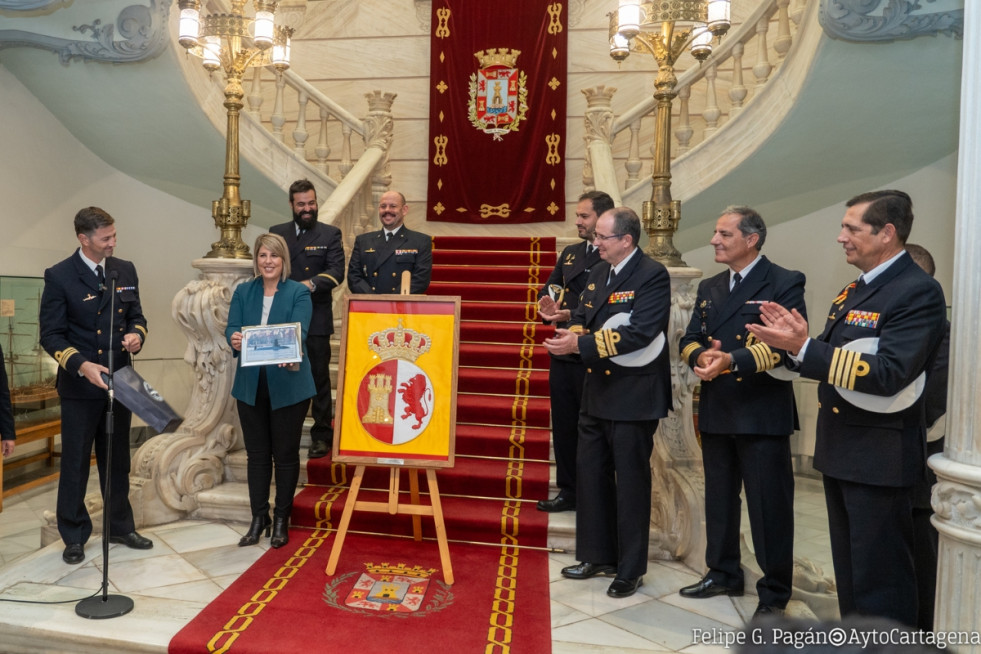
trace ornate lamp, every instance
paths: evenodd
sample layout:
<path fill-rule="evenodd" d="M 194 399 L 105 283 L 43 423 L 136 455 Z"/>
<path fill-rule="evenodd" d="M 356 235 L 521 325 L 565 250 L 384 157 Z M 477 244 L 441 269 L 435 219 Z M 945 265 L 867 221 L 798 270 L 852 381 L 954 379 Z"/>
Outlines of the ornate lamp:
<path fill-rule="evenodd" d="M 610 13 L 610 56 L 620 63 L 632 52 L 646 52 L 654 56 L 659 68 L 655 81 L 656 117 L 651 199 L 643 204 L 643 222 L 650 239 L 647 253 L 666 266 L 686 266 L 672 240 L 681 218 L 680 201 L 672 201 L 670 190 L 671 181 L 670 162 L 671 106 L 677 94 L 674 64 L 688 47 L 696 60 L 703 61 L 712 53 L 712 40 L 725 34 L 730 26 L 730 0 L 619 0 L 618 11 Z"/>
<path fill-rule="evenodd" d="M 224 91 L 227 119 L 224 191 L 221 199 L 213 202 L 213 218 L 221 233 L 220 238 L 205 257 L 251 259 L 249 246 L 242 241 L 241 234 L 250 216 L 250 202 L 240 198 L 239 149 L 239 118 L 244 96 L 242 80 L 246 70 L 253 67 L 272 66 L 279 72 L 288 68 L 292 29 L 275 25 L 275 14 L 278 2 L 274 0 L 253 0 L 254 17 L 245 17 L 246 0 L 231 0 L 231 12 L 201 16 L 199 0 L 179 0 L 180 16 L 178 42 L 189 52 L 201 58 L 204 67 L 209 71 L 224 70 L 226 82 Z"/>

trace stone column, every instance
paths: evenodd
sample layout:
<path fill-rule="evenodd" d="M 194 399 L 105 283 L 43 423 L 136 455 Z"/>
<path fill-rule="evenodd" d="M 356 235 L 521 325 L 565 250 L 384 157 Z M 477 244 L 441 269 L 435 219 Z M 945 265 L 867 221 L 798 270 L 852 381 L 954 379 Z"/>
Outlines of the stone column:
<path fill-rule="evenodd" d="M 981 370 L 977 365 L 977 327 L 981 322 L 981 257 L 977 254 L 981 241 L 981 222 L 977 219 L 981 206 L 981 71 L 969 63 L 981 56 L 981 7 L 969 1 L 964 8 L 964 27 L 961 108 L 954 260 L 954 281 L 946 444 L 944 453 L 931 457 L 930 464 L 939 478 L 933 491 L 932 504 L 935 514 L 932 519 L 940 534 L 937 601 L 934 628 L 938 631 L 981 631 L 981 587 L 981 434 L 975 426 L 981 424 Z M 955 645 L 958 652 L 980 654 L 981 645 Z"/>

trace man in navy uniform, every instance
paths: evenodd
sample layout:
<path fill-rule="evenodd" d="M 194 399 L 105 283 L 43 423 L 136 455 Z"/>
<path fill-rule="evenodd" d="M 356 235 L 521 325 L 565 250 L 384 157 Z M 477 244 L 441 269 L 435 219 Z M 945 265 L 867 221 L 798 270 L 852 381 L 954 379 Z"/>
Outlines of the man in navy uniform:
<path fill-rule="evenodd" d="M 556 465 L 557 496 L 537 502 L 537 510 L 549 512 L 573 511 L 576 506 L 576 454 L 578 439 L 578 422 L 585 372 L 581 358 L 575 354 L 563 355 L 550 355 L 549 382 L 553 449 Z M 558 327 L 568 326 L 572 311 L 576 308 L 592 267 L 601 261 L 597 247 L 592 242 L 598 216 L 615 206 L 612 197 L 601 191 L 591 191 L 581 195 L 576 210 L 576 226 L 581 242 L 565 247 L 544 287 L 539 292 L 539 314 L 543 320 Z"/>
<path fill-rule="evenodd" d="M 761 306 L 763 325 L 747 324 L 749 332 L 772 347 L 783 349 L 799 362 L 801 376 L 820 381 L 814 467 L 823 473 L 833 560 L 841 615 L 859 614 L 891 618 L 913 627 L 917 618 L 917 594 L 913 558 L 912 500 L 914 483 L 925 473 L 925 399 L 918 379 L 934 365 L 944 334 L 946 314 L 943 290 L 903 249 L 913 224 L 912 200 L 902 191 L 888 190 L 861 194 L 849 200 L 837 240 L 844 248 L 847 261 L 863 272 L 859 279 L 845 287 L 833 302 L 821 336 L 809 339 L 807 320 L 798 312 L 770 302 Z"/>
<path fill-rule="evenodd" d="M 373 294 L 399 294 L 401 290 L 401 279 L 404 272 L 411 273 L 410 294 L 425 294 L 430 282 L 432 265 L 432 240 L 428 235 L 410 230 L 402 224 L 409 209 L 404 196 L 398 191 L 388 191 L 381 196 L 378 212 L 383 229 L 358 235 L 351 253 L 348 272 L 348 285 L 352 293 Z"/>
<path fill-rule="evenodd" d="M 682 597 L 703 598 L 721 594 L 742 595 L 744 582 L 740 559 L 740 491 L 744 486 L 756 559 L 764 575 L 757 583 L 759 602 L 754 617 L 783 611 L 792 593 L 794 514 L 793 509 L 794 483 L 789 437 L 798 424 L 790 372 L 784 367 L 784 353 L 757 341 L 746 331 L 746 322 L 759 323 L 760 302 L 771 301 L 796 309 L 805 316 L 804 275 L 775 265 L 760 253 L 766 237 L 766 225 L 758 213 L 749 207 L 729 207 L 722 212 L 711 240 L 716 262 L 726 264 L 728 269 L 700 283 L 690 323 L 680 343 L 681 357 L 702 381 L 699 405 L 699 423 L 705 479 L 706 551 L 707 575 L 699 582 L 681 589 Z"/>
<path fill-rule="evenodd" d="M 344 281 L 345 261 L 341 230 L 335 226 L 318 222 L 318 205 L 315 187 L 309 180 L 300 179 L 289 187 L 289 201 L 294 220 L 270 227 L 270 232 L 284 238 L 290 251 L 291 279 L 303 283 L 310 291 L 313 304 L 313 312 L 306 340 L 307 349 L 317 393 L 313 399 L 311 410 L 314 423 L 310 430 L 311 445 L 308 451 L 309 459 L 326 456 L 332 440 L 332 413 L 331 384 L 329 367 L 331 354 L 330 339 L 333 332 L 333 290 Z"/>
<path fill-rule="evenodd" d="M 585 579 L 601 574 L 616 574 L 606 594 L 617 599 L 634 595 L 647 569 L 650 521 L 651 475 L 650 460 L 657 423 L 672 407 L 669 356 L 662 340 L 670 315 L 670 279 L 667 270 L 637 248 L 641 221 L 631 209 L 622 206 L 603 213 L 596 224 L 594 241 L 604 262 L 593 267 L 568 329 L 557 329 L 554 337 L 543 341 L 550 354 L 580 354 L 586 368 L 577 453 L 576 555 L 580 563 L 561 570 L 566 578 Z"/>
<path fill-rule="evenodd" d="M 62 557 L 66 563 L 75 564 L 84 560 L 84 545 L 92 532 L 92 523 L 84 503 L 94 442 L 101 487 L 105 489 L 105 478 L 111 468 L 110 506 L 102 508 L 109 513 L 110 542 L 121 543 L 133 549 L 151 549 L 153 542 L 137 533 L 129 498 L 130 451 L 129 443 L 131 412 L 118 402 L 113 403 L 112 460 L 107 462 L 107 428 L 108 388 L 101 375 L 109 373 L 110 351 L 114 371 L 129 364 L 131 355 L 140 351 L 147 335 L 147 324 L 141 308 L 137 273 L 132 263 L 112 256 L 116 243 L 115 219 L 97 206 L 81 209 L 75 216 L 74 225 L 80 248 L 71 256 L 46 270 L 39 314 L 40 344 L 58 363 L 57 388 L 61 403 L 61 469 L 57 501 L 57 520 L 59 532 L 66 546 Z"/>

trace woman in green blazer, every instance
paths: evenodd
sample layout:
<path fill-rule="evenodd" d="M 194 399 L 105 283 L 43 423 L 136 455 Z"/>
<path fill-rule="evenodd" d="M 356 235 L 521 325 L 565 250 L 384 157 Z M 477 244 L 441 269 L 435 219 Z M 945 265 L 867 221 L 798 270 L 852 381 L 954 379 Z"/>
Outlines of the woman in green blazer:
<path fill-rule="evenodd" d="M 312 303 L 309 291 L 303 284 L 290 280 L 290 260 L 286 243 L 280 236 L 266 233 L 257 238 L 253 255 L 255 279 L 240 284 L 233 293 L 225 334 L 238 364 L 231 394 L 236 399 L 247 456 L 247 473 L 252 519 L 249 530 L 239 542 L 240 546 L 256 545 L 263 531 L 268 535 L 272 523 L 271 547 L 278 548 L 288 543 L 288 525 L 299 474 L 299 449 L 302 427 L 311 397 L 316 393 L 305 344 L 312 313 Z M 241 367 L 242 326 L 267 325 L 301 323 L 304 358 L 300 363 Z M 269 494 L 274 466 L 276 483 L 275 503 L 272 522 L 269 516 Z"/>

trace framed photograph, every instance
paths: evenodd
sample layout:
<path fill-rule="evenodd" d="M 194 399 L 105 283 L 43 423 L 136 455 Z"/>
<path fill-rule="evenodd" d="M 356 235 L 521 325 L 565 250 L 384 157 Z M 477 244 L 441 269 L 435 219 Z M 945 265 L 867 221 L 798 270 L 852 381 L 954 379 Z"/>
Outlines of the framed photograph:
<path fill-rule="evenodd" d="M 420 468 L 441 468 L 454 466 L 460 298 L 412 295 L 352 295 L 344 298 L 333 455 L 333 461 L 369 465 Z"/>
<path fill-rule="evenodd" d="M 250 366 L 276 364 L 294 363 L 302 361 L 301 324 L 297 322 L 260 326 L 253 326 L 243 327 L 241 331 L 243 336 L 240 353 L 242 366 Z"/>

